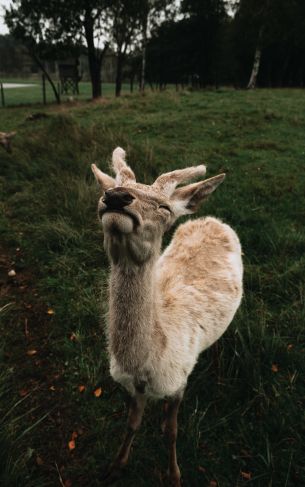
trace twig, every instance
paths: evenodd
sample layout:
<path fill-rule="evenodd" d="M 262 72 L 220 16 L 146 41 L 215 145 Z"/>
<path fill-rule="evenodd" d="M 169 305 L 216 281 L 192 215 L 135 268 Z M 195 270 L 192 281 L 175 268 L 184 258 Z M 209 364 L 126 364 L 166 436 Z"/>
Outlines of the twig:
<path fill-rule="evenodd" d="M 25 318 L 25 322 L 24 327 L 25 337 L 28 338 L 29 336 L 28 324 L 28 320 L 29 319 Z"/>
<path fill-rule="evenodd" d="M 64 483 L 57 464 L 55 461 L 55 465 L 58 473 L 60 483 L 62 487 L 65 487 L 65 484 Z"/>

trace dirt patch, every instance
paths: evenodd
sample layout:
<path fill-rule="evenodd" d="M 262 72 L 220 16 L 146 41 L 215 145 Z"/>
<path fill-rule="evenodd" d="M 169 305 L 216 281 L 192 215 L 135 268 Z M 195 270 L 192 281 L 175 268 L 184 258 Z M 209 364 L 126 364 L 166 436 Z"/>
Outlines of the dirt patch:
<path fill-rule="evenodd" d="M 22 257 L 21 252 L 17 250 L 13 257 L 7 250 L 2 248 L 0 254 L 0 266 L 1 300 L 2 306 L 11 306 L 13 318 L 4 321 L 4 334 L 6 343 L 5 352 L 5 362 L 13 371 L 13 391 L 18 399 L 24 398 L 18 409 L 18 414 L 25 415 L 23 429 L 32 428 L 29 446 L 34 452 L 27 466 L 32 473 L 31 477 L 36 478 L 43 474 L 49 481 L 51 486 L 60 484 L 65 485 L 72 485 L 72 480 L 65 478 L 66 467 L 78 462 L 76 455 L 71 455 L 68 444 L 71 434 L 75 430 L 83 434 L 85 430 L 81 425 L 77 425 L 72 416 L 73 406 L 68 399 L 65 384 L 63 361 L 52 348 L 54 338 L 52 326 L 52 312 L 41 300 L 35 285 L 35 276 L 28 268 L 18 272 L 19 262 Z M 16 274 L 9 272 L 16 269 Z M 52 344 L 50 339 L 52 335 Z"/>

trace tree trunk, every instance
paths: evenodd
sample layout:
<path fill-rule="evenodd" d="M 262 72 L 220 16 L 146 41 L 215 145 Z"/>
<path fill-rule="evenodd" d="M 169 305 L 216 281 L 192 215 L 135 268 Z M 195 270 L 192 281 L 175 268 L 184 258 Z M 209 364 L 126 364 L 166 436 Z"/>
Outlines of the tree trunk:
<path fill-rule="evenodd" d="M 94 99 L 98 98 L 102 96 L 102 88 L 101 69 L 103 57 L 108 47 L 107 43 L 104 48 L 100 53 L 95 47 L 94 44 L 94 21 L 91 15 L 91 11 L 87 10 L 85 14 L 85 20 L 84 24 L 85 30 L 85 36 L 87 44 L 88 52 L 88 59 L 89 69 L 92 87 L 92 98 Z"/>
<path fill-rule="evenodd" d="M 135 74 L 131 74 L 130 79 L 130 93 L 133 93 L 134 75 Z"/>
<path fill-rule="evenodd" d="M 254 89 L 256 86 L 257 78 L 260 66 L 261 56 L 261 48 L 257 46 L 255 53 L 253 66 L 249 82 L 247 86 L 247 89 Z"/>
<path fill-rule="evenodd" d="M 32 56 L 34 60 L 37 64 L 47 79 L 51 86 L 57 103 L 59 104 L 61 103 L 59 91 L 56 88 L 50 76 L 46 70 L 43 64 L 40 60 L 38 56 L 32 51 L 30 51 Z"/>
<path fill-rule="evenodd" d="M 144 93 L 145 85 L 145 79 L 146 59 L 146 55 L 147 35 L 148 13 L 148 11 L 143 20 L 142 27 L 143 42 L 142 45 L 142 59 L 141 68 L 140 87 L 140 91 Z"/>
<path fill-rule="evenodd" d="M 101 72 L 101 68 L 100 63 L 99 63 L 94 58 L 90 63 L 90 58 L 88 55 L 89 61 L 89 65 L 90 75 L 92 87 L 92 98 L 94 99 L 98 98 L 102 96 Z"/>
<path fill-rule="evenodd" d="M 254 89 L 256 86 L 257 79 L 260 67 L 262 46 L 261 48 L 262 40 L 263 28 L 261 28 L 259 32 L 259 34 L 256 48 L 255 52 L 253 65 L 251 74 L 247 87 L 247 89 Z"/>
<path fill-rule="evenodd" d="M 116 82 L 115 93 L 116 97 L 120 96 L 121 92 L 122 84 L 122 76 L 124 59 L 124 55 L 121 53 L 119 53 L 117 57 L 117 65 L 116 78 Z"/>

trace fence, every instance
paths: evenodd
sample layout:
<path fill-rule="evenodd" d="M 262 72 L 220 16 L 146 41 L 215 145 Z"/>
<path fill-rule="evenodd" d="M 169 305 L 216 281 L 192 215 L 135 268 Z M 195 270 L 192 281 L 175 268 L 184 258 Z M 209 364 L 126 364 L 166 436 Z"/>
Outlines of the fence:
<path fill-rule="evenodd" d="M 35 79 L 31 81 L 20 79 L 8 79 L 0 80 L 0 107 L 8 107 L 22 105 L 57 103 L 50 83 L 42 78 L 40 79 Z M 82 100 L 90 100 L 91 96 L 91 82 L 79 82 L 79 93 L 77 94 L 71 92 L 60 94 L 61 101 Z M 115 93 L 115 87 L 114 83 L 103 83 L 102 88 L 103 96 L 113 96 Z M 124 84 L 122 88 L 123 93 L 129 93 L 129 85 Z M 56 81 L 56 87 L 59 91 L 58 83 Z"/>
<path fill-rule="evenodd" d="M 28 81 L 26 80 L 16 80 L 18 79 L 10 80 L 0 81 L 0 103 L 1 107 L 36 103 L 44 104 L 56 101 L 51 87 L 42 76 L 41 80 Z"/>

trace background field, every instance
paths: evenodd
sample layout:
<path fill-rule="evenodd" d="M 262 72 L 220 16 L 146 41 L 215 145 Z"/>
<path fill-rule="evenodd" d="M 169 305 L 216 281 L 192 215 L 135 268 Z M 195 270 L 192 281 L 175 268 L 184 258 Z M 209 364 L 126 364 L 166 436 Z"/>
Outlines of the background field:
<path fill-rule="evenodd" d="M 89 168 L 92 161 L 105 170 L 113 148 L 119 144 L 127 150 L 128 158 L 140 181 L 150 184 L 160 172 L 204 161 L 208 164 L 208 176 L 226 171 L 226 181 L 202 208 L 201 215 L 212 214 L 226 221 L 238 232 L 243 246 L 245 267 L 245 291 L 242 305 L 229 329 L 216 345 L 203 354 L 190 379 L 180 414 L 178 456 L 185 486 L 229 487 L 246 485 L 276 487 L 304 486 L 305 384 L 305 291 L 304 287 L 305 261 L 305 138 L 305 92 L 300 90 L 263 90 L 252 92 L 221 90 L 196 93 L 189 92 L 136 95 L 96 102 L 43 107 L 37 106 L 2 109 L 0 130 L 17 130 L 12 155 L 0 150 L 2 202 L 1 206 L 2 272 L 0 428 L 0 480 L 5 487 L 98 486 L 102 467 L 110 460 L 118 445 L 126 420 L 125 393 L 110 379 L 103 332 L 108 264 L 102 248 L 102 235 L 96 221 L 98 191 Z M 142 429 L 137 437 L 126 475 L 118 486 L 155 486 L 161 484 L 166 467 L 166 449 L 160 432 L 161 402 L 148 407 Z M 32 121 L 25 120 L 32 114 L 44 111 L 46 117 Z M 17 275 L 10 278 L 6 275 L 13 268 Z M 68 443 L 74 437 L 75 448 L 71 450 Z M 93 393 L 101 387 L 99 398 Z"/>
<path fill-rule="evenodd" d="M 36 86 L 31 86 L 15 88 L 4 88 L 5 102 L 5 106 L 8 107 L 19 105 L 25 105 L 33 103 L 43 103 L 42 83 L 41 79 L 34 79 L 6 78 L 0 80 L 3 84 L 12 83 L 19 83 L 32 85 Z M 61 99 L 64 103 L 68 100 L 89 100 L 92 95 L 91 82 L 79 82 L 79 94 L 77 95 L 67 94 L 62 94 Z M 104 97 L 114 96 L 115 91 L 115 83 L 103 83 L 102 88 Z M 54 103 L 55 98 L 50 84 L 46 81 L 46 100 L 47 104 Z M 129 84 L 122 84 L 122 93 L 129 93 Z"/>

